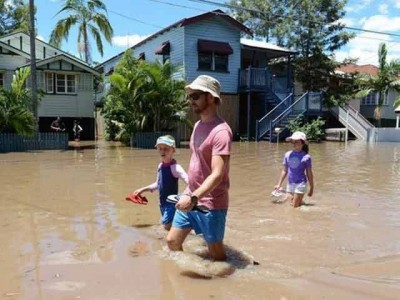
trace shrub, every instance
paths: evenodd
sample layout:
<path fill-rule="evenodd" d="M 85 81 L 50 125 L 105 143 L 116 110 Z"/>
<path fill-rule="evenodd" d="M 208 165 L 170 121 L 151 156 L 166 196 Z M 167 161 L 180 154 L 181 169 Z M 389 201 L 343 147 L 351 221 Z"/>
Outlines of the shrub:
<path fill-rule="evenodd" d="M 325 124 L 325 120 L 324 120 L 320 117 L 319 117 L 308 122 L 304 122 L 304 116 L 300 115 L 293 120 L 289 122 L 289 124 L 285 127 L 288 129 L 292 132 L 299 131 L 304 132 L 309 140 L 313 140 L 320 141 L 321 139 L 324 135 L 324 131 L 323 129 Z"/>

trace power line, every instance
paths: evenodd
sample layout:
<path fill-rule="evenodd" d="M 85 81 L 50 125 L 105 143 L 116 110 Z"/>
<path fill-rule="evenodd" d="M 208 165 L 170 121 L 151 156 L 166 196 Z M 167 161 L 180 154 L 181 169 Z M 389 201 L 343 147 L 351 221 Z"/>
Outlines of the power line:
<path fill-rule="evenodd" d="M 109 12 L 124 18 L 149 26 L 159 29 L 163 29 L 164 27 L 151 23 L 129 16 L 123 14 L 112 10 L 108 10 Z M 209 12 L 209 10 L 206 10 L 179 4 L 169 2 L 160 0 L 148 0 L 146 1 L 156 2 L 158 3 L 176 7 L 188 9 L 195 10 L 203 12 Z M 206 0 L 185 0 L 187 1 L 203 3 L 216 5 L 224 7 L 241 9 L 244 10 L 248 10 L 258 12 L 254 10 L 245 8 L 227 4 L 224 4 L 212 1 Z M 344 27 L 352 30 L 356 30 L 365 32 L 370 33 L 385 35 L 397 37 L 400 37 L 400 35 L 393 34 L 376 31 L 362 29 L 358 28 L 350 27 Z M 399 40 L 388 41 L 384 39 L 382 39 L 371 37 L 361 36 L 357 36 L 357 38 L 364 39 L 376 40 L 386 42 L 396 43 L 400 43 Z M 219 13 L 213 12 L 214 14 L 219 15 L 229 15 L 224 13 Z"/>
<path fill-rule="evenodd" d="M 185 0 L 187 1 L 213 5 L 226 8 L 233 9 L 243 10 L 264 15 L 264 12 L 260 10 L 252 9 L 240 6 L 229 4 L 221 3 L 209 0 Z M 365 32 L 391 36 L 398 37 L 400 37 L 400 34 L 397 34 L 379 31 L 363 29 L 354 27 L 344 26 L 342 27 L 349 30 Z M 325 25 L 325 23 L 316 21 L 314 20 L 309 20 L 304 18 L 300 19 L 299 17 L 299 20 L 311 21 L 315 23 Z M 274 15 L 277 17 L 283 18 L 286 16 L 280 15 Z"/>
<path fill-rule="evenodd" d="M 132 20 L 139 23 L 153 27 L 157 28 L 158 29 L 162 29 L 163 27 L 140 20 L 139 19 L 124 15 L 124 14 L 119 13 L 112 10 L 108 10 L 108 12 L 112 13 L 127 19 Z"/>

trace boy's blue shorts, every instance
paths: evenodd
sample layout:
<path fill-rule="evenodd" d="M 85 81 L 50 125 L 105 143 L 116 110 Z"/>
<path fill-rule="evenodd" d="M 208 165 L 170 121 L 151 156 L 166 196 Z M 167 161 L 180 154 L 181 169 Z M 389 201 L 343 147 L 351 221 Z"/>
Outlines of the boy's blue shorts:
<path fill-rule="evenodd" d="M 176 211 L 175 204 L 171 203 L 167 203 L 167 204 L 160 206 L 160 211 L 162 216 L 161 219 L 161 223 L 164 225 L 173 223 L 172 222 Z"/>
<path fill-rule="evenodd" d="M 172 223 L 172 227 L 183 229 L 191 228 L 194 229 L 196 234 L 203 234 L 205 240 L 208 243 L 222 242 L 224 238 L 225 227 L 227 212 L 226 208 L 222 210 L 212 210 L 207 213 L 203 213 L 198 211 L 191 211 L 187 213 L 183 212 L 179 210 L 176 211 L 174 219 Z"/>

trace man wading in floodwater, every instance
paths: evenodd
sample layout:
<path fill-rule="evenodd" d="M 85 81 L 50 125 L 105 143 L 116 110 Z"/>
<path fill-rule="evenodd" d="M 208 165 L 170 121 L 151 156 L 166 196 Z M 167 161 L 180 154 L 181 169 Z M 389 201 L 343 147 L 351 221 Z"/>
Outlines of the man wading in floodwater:
<path fill-rule="evenodd" d="M 221 103 L 219 82 L 211 76 L 201 75 L 185 88 L 192 105 L 194 112 L 200 116 L 200 120 L 195 124 L 190 141 L 191 157 L 188 172 L 189 184 L 176 205 L 177 210 L 175 214 L 171 228 L 167 236 L 168 249 L 175 251 L 183 251 L 182 245 L 187 236 L 193 228 L 197 234 L 202 234 L 207 244 L 211 259 L 219 261 L 227 260 L 223 242 L 229 198 L 228 192 L 229 186 L 229 166 L 232 138 L 232 132 L 229 126 L 217 113 L 218 107 Z M 210 211 L 206 214 L 193 209 L 197 204 L 206 206 Z"/>

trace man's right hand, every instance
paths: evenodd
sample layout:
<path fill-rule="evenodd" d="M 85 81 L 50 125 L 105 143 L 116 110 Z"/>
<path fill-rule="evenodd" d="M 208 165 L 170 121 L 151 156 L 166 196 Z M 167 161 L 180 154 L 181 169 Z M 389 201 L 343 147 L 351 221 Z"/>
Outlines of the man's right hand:
<path fill-rule="evenodd" d="M 175 206 L 178 209 L 184 212 L 188 212 L 192 210 L 194 206 L 194 204 L 191 200 L 191 196 L 190 196 L 186 194 L 182 194 L 179 199 L 179 200 Z"/>

